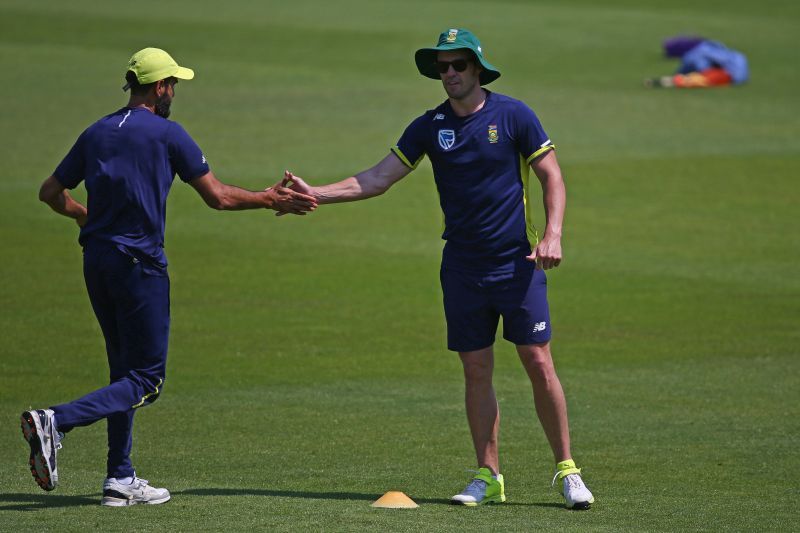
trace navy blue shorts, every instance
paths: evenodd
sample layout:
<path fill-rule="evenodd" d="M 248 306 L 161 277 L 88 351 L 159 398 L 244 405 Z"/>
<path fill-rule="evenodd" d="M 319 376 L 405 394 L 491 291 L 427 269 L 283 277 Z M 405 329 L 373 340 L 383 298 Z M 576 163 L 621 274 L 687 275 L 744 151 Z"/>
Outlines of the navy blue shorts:
<path fill-rule="evenodd" d="M 474 351 L 494 345 L 499 318 L 503 316 L 503 337 L 516 345 L 543 344 L 551 339 L 551 329 L 547 296 L 547 280 L 543 270 L 537 270 L 532 262 L 517 263 L 516 272 L 496 275 L 478 275 L 442 267 L 440 273 L 448 336 L 448 350 L 460 352 Z"/>

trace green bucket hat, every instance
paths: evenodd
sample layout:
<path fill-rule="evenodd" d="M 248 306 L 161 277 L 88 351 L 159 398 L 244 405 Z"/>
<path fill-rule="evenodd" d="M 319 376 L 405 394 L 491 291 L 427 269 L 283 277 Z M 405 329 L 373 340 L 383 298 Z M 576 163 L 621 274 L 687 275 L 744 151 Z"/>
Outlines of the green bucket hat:
<path fill-rule="evenodd" d="M 415 62 L 420 73 L 429 78 L 439 80 L 440 76 L 435 64 L 437 57 L 437 52 L 446 50 L 467 49 L 473 52 L 483 68 L 480 74 L 479 79 L 481 85 L 487 85 L 501 76 L 500 72 L 484 59 L 480 42 L 476 36 L 466 29 L 450 29 L 441 33 L 436 46 L 432 48 L 425 48 L 417 50 L 415 54 Z"/>

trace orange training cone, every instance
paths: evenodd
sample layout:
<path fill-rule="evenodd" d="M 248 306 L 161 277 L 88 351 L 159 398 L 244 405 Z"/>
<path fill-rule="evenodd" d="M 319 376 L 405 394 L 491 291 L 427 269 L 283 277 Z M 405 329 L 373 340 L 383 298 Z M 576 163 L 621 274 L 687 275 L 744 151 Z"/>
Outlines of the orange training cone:
<path fill-rule="evenodd" d="M 389 491 L 370 505 L 373 507 L 380 508 L 417 508 L 418 506 L 412 499 L 402 492 L 398 491 Z"/>

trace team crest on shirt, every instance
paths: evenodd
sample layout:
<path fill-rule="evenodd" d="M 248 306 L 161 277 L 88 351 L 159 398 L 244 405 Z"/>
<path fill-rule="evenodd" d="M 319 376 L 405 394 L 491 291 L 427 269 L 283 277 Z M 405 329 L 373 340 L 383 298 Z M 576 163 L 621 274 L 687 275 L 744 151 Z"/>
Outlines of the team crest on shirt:
<path fill-rule="evenodd" d="M 448 150 L 454 145 L 455 141 L 455 134 L 454 130 L 448 129 L 441 129 L 438 133 L 438 142 L 443 150 Z"/>
<path fill-rule="evenodd" d="M 497 143 L 499 139 L 497 127 L 497 125 L 489 125 L 488 128 L 488 139 L 490 143 Z"/>

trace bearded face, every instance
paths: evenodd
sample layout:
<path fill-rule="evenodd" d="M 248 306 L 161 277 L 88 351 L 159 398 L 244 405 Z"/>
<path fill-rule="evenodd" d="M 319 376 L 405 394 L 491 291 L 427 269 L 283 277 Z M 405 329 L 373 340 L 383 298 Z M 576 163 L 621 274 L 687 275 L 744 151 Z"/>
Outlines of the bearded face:
<path fill-rule="evenodd" d="M 155 114 L 165 119 L 169 117 L 171 111 L 170 109 L 175 90 L 174 87 L 178 80 L 171 78 L 165 83 L 165 90 L 163 94 L 157 98 L 155 105 Z"/>

